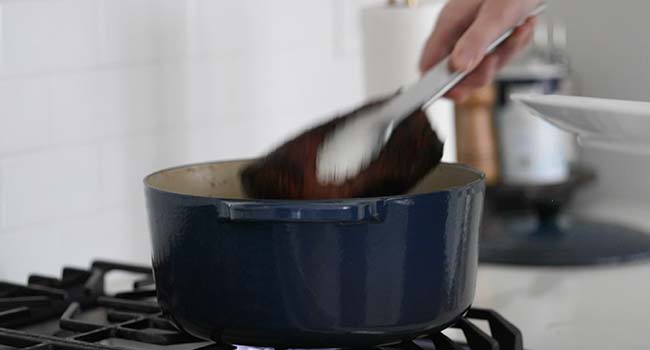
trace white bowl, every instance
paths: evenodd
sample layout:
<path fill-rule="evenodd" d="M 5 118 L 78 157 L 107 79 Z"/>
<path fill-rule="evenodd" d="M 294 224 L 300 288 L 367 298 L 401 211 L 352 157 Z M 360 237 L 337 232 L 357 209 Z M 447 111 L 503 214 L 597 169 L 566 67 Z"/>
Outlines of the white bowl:
<path fill-rule="evenodd" d="M 558 95 L 514 94 L 510 98 L 523 104 L 535 115 L 562 129 L 577 135 L 580 145 L 638 153 L 650 153 L 650 103 L 633 101 Z"/>

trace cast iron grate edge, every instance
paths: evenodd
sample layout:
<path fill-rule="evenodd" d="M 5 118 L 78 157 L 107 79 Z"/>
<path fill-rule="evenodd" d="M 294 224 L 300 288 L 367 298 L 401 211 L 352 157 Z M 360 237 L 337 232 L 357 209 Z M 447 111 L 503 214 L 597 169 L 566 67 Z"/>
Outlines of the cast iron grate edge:
<path fill-rule="evenodd" d="M 147 299 L 155 298 L 155 290 L 150 289 L 153 283 L 152 270 L 147 267 L 103 261 L 95 261 L 89 270 L 64 268 L 60 279 L 36 275 L 29 276 L 27 287 L 0 281 L 0 349 L 47 350 L 123 350 L 118 346 L 100 344 L 103 339 L 116 338 L 147 344 L 161 345 L 196 344 L 195 350 L 231 350 L 233 345 L 206 342 L 179 331 L 172 323 L 163 317 L 157 304 Z M 424 350 L 419 341 L 430 341 L 436 350 L 457 350 L 461 349 L 490 350 L 523 350 L 522 332 L 495 311 L 473 308 L 451 328 L 460 329 L 465 336 L 466 344 L 457 343 L 440 332 L 424 336 L 414 341 L 406 341 L 399 344 L 375 347 L 375 349 L 394 350 Z M 145 275 L 133 285 L 133 290 L 112 295 L 106 295 L 104 287 L 106 273 L 116 270 Z M 17 330 L 22 327 L 58 317 L 58 325 L 65 335 L 46 335 Z M 109 324 L 100 324 L 76 318 L 83 309 L 100 307 L 107 308 L 106 317 Z M 487 321 L 491 334 L 487 334 L 473 323 L 471 319 Z M 155 333 L 147 332 L 146 329 L 156 329 Z"/>

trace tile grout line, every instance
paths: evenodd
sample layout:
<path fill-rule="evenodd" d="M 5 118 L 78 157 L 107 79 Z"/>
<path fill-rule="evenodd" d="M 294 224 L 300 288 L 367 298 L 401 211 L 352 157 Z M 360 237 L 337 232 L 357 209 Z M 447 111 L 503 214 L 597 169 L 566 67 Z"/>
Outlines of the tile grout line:
<path fill-rule="evenodd" d="M 206 50 L 198 54 L 186 55 L 159 55 L 157 58 L 149 60 L 136 60 L 120 62 L 88 64 L 75 67 L 65 67 L 58 69 L 54 69 L 36 70 L 31 72 L 11 73 L 0 73 L 0 81 L 5 80 L 13 80 L 34 78 L 70 74 L 78 74 L 120 69 L 151 68 L 162 67 L 168 65 L 177 65 L 203 63 L 215 63 L 221 60 L 246 59 L 256 53 L 256 50 L 246 49 L 237 49 L 224 52 L 215 52 L 212 50 Z M 287 54 L 306 50 L 314 50 L 319 49 L 325 51 L 321 46 L 309 45 L 300 45 L 298 46 L 288 46 L 279 48 L 273 55 Z"/>
<path fill-rule="evenodd" d="M 13 234 L 39 227 L 45 227 L 49 225 L 55 225 L 72 222 L 85 218 L 97 216 L 106 212 L 116 212 L 131 213 L 132 211 L 126 200 L 122 202 L 105 206 L 101 206 L 90 210 L 85 210 L 74 213 L 59 216 L 55 218 L 43 219 L 23 224 L 14 225 L 8 227 L 5 225 L 4 229 L 0 231 L 0 234 Z"/>
<path fill-rule="evenodd" d="M 95 61 L 95 65 L 97 66 L 101 65 L 104 61 L 103 56 L 103 52 L 105 48 L 106 42 L 105 43 L 106 35 L 106 5 L 105 1 L 101 0 L 97 0 L 94 4 L 95 16 L 96 21 L 95 26 L 95 33 L 96 37 L 93 43 L 95 55 L 94 59 Z"/>
<path fill-rule="evenodd" d="M 3 190 L 4 185 L 3 170 L 3 162 L 1 158 L 0 160 L 0 234 L 1 234 L 5 231 L 6 227 L 6 204 L 4 199 Z"/>
<path fill-rule="evenodd" d="M 107 206 L 107 201 L 106 196 L 107 188 L 105 170 L 106 165 L 104 164 L 106 143 L 102 142 L 96 145 L 96 156 L 98 160 L 98 166 L 99 188 L 99 209 L 103 208 Z"/>
<path fill-rule="evenodd" d="M 68 67 L 57 69 L 36 70 L 32 72 L 18 73 L 4 73 L 0 74 L 0 81 L 7 80 L 31 79 L 51 76 L 71 74 L 77 74 L 99 72 L 122 69 L 123 70 L 159 67 L 163 62 L 157 59 L 153 60 L 146 60 L 126 62 L 119 62 L 102 64 L 82 65 L 72 68 Z"/>
<path fill-rule="evenodd" d="M 6 152 L 4 153 L 0 152 L 0 160 L 5 159 L 31 155 L 42 152 L 62 150 L 83 147 L 89 147 L 110 142 L 128 142 L 143 136 L 150 136 L 154 137 L 167 132 L 189 132 L 202 130 L 201 125 L 195 125 L 191 123 L 164 123 L 150 126 L 149 128 L 142 128 L 132 131 L 99 137 L 93 139 L 76 142 L 64 143 L 52 143 L 48 142 L 47 146 L 41 146 L 28 148 L 18 151 Z M 48 129 L 48 138 L 52 137 Z M 51 120 L 51 115 L 47 118 Z"/>
<path fill-rule="evenodd" d="M 0 3 L 0 67 L 4 67 L 4 59 L 3 61 L 4 54 L 2 51 L 4 47 L 4 35 L 3 28 L 4 26 L 2 22 L 4 17 L 3 16 L 3 4 Z"/>

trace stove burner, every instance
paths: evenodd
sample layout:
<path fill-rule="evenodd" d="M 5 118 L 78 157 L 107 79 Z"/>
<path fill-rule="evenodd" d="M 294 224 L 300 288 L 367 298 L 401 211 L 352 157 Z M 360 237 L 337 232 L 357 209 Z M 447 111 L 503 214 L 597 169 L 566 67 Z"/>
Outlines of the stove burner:
<path fill-rule="evenodd" d="M 100 261 L 95 261 L 89 270 L 63 268 L 62 279 L 32 275 L 25 286 L 0 281 L 0 350 L 122 350 L 127 349 L 142 350 L 146 349 L 169 350 L 231 350 L 235 346 L 200 340 L 180 331 L 162 315 L 156 301 L 151 268 L 146 267 Z M 521 332 L 495 311 L 480 309 L 470 309 L 467 314 L 452 327 L 462 332 L 466 341 L 458 342 L 442 332 L 426 335 L 417 340 L 377 347 L 378 350 L 458 350 L 462 349 L 519 350 L 523 349 Z M 106 274 L 113 271 L 126 272 L 139 275 L 139 279 L 135 282 L 130 290 L 110 295 L 105 290 Z M 474 323 L 478 320 L 488 321 L 490 334 L 485 332 Z"/>

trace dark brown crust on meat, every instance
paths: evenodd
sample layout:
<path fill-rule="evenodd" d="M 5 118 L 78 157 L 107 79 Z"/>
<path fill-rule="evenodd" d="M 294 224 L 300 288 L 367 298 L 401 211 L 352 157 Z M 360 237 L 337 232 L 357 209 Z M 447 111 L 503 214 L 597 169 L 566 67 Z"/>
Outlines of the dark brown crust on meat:
<path fill-rule="evenodd" d="M 331 184 L 323 185 L 318 182 L 316 176 L 316 160 L 318 149 L 328 132 L 332 131 L 338 123 L 349 118 L 355 118 L 361 112 L 379 105 L 386 100 L 382 99 L 368 104 L 350 113 L 315 127 L 285 143 L 264 157 L 247 166 L 240 174 L 244 190 L 249 197 L 263 199 L 329 199 L 396 195 L 406 192 L 439 163 L 442 156 L 443 144 L 432 129 L 424 112 L 418 110 L 399 124 L 377 158 L 365 169 L 355 177 L 339 185 Z"/>

